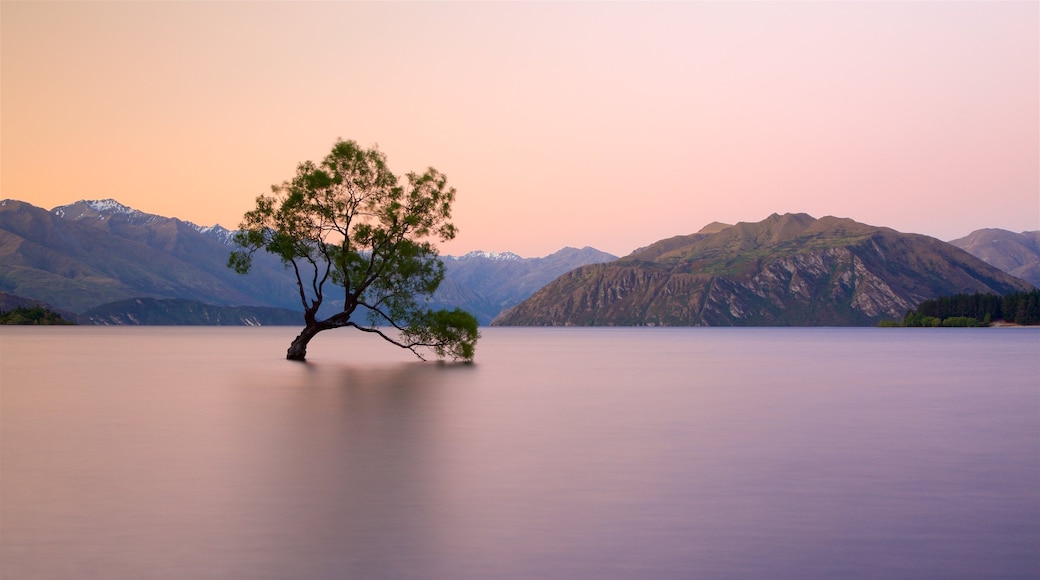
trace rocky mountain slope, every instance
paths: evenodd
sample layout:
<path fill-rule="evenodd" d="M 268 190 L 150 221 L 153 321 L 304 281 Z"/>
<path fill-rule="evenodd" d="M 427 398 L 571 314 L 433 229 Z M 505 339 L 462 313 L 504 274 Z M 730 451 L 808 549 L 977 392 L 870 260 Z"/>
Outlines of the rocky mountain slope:
<path fill-rule="evenodd" d="M 1001 293 L 1031 289 L 1031 284 L 1007 274 L 960 249 L 933 238 L 831 217 L 816 219 L 806 214 L 773 215 L 759 223 L 712 224 L 696 234 L 662 240 L 611 263 L 581 267 L 564 275 L 494 320 L 495 325 L 580 325 L 731 326 L 776 325 L 871 325 L 882 319 L 899 319 L 922 300 L 955 293 L 988 292 Z"/>
<path fill-rule="evenodd" d="M 41 300 L 65 310 L 80 312 L 105 303 L 137 297 L 178 298 L 197 300 L 212 304 L 293 307 L 294 290 L 281 263 L 269 256 L 260 256 L 255 272 L 243 278 L 226 267 L 228 232 L 222 228 L 203 228 L 182 220 L 148 214 L 126 207 L 112 200 L 82 201 L 48 211 L 20 201 L 2 200 L 0 209 L 0 290 L 24 297 Z"/>
<path fill-rule="evenodd" d="M 185 325 L 202 320 L 181 306 L 170 310 L 171 303 L 151 301 L 127 302 L 139 298 L 190 300 L 217 306 L 246 306 L 300 309 L 295 280 L 276 258 L 263 252 L 256 253 L 252 272 L 243 278 L 226 267 L 233 232 L 219 226 L 202 227 L 187 221 L 140 212 L 112 200 L 81 201 L 48 211 L 17 200 L 0 200 L 0 291 L 42 303 L 77 314 L 115 302 L 130 309 L 123 312 L 103 310 L 107 320 L 151 319 L 141 308 L 153 308 L 155 320 L 185 315 Z M 467 309 L 485 325 L 505 307 L 511 307 L 560 274 L 580 265 L 611 260 L 616 257 L 590 248 L 566 248 L 547 257 L 526 259 L 510 253 L 473 252 L 461 257 L 444 257 L 447 276 L 434 298 L 432 306 Z"/>
<path fill-rule="evenodd" d="M 1040 231 L 1016 233 L 1001 229 L 979 229 L 964 237 L 948 242 L 987 262 L 991 265 L 1040 287 Z"/>

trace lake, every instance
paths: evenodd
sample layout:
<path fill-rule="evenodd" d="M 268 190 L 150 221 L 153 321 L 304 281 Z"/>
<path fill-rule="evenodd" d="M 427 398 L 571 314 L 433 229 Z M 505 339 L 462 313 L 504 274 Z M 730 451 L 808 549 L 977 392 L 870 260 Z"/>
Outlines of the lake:
<path fill-rule="evenodd" d="M 1040 329 L 786 329 L 486 328 L 473 365 L 428 364 L 374 337 L 345 329 L 321 334 L 312 343 L 306 365 L 282 359 L 295 328 L 93 327 L 3 327 L 0 334 L 0 569 L 3 578 L 400 578 L 405 579 L 656 578 L 1040 578 Z"/>

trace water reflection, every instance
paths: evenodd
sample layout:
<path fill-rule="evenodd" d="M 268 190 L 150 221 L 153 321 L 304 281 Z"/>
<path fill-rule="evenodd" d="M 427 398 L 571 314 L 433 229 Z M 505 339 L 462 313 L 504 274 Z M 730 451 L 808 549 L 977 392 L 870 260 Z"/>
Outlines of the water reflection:
<path fill-rule="evenodd" d="M 76 340 L 61 366 L 38 359 L 3 365 L 3 575 L 13 578 L 113 577 L 271 578 L 414 577 L 429 568 L 437 551 L 431 513 L 431 463 L 435 447 L 436 394 L 446 375 L 466 372 L 464 368 L 412 362 L 353 366 L 290 363 L 253 356 L 249 365 L 228 364 L 229 352 L 194 342 L 198 336 L 186 335 L 166 348 L 155 338 L 140 334 L 106 343 Z M 50 553 L 51 546 L 62 546 L 60 556 Z M 109 353 L 122 355 L 117 365 Z"/>
<path fill-rule="evenodd" d="M 262 568 L 273 577 L 375 577 L 406 578 L 427 574 L 438 553 L 434 490 L 429 481 L 435 477 L 437 390 L 449 368 L 413 363 L 381 368 L 306 367 L 286 389 L 268 385 L 261 408 L 251 410 L 252 436 L 246 446 L 250 468 L 236 475 L 249 492 L 249 503 L 240 505 L 242 517 L 254 518 L 249 527 L 263 537 L 246 538 L 243 544 L 253 548 L 262 542 L 268 564 Z M 257 389 L 242 389 L 242 397 L 254 398 Z"/>
<path fill-rule="evenodd" d="M 487 329 L 477 365 L 422 364 L 378 343 L 338 335 L 314 344 L 308 365 L 284 362 L 284 331 L 274 329 L 140 329 L 2 330 L 0 558 L 4 578 L 373 578 L 1018 577 L 1035 574 L 1040 543 L 1040 420 L 1039 333 L 890 333 L 833 329 L 786 330 Z"/>

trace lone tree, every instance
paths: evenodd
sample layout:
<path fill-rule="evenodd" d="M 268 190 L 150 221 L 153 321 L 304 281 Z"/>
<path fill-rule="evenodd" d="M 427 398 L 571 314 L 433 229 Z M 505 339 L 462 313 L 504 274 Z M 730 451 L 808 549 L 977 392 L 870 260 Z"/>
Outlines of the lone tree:
<path fill-rule="evenodd" d="M 432 311 L 424 307 L 425 299 L 433 294 L 444 277 L 444 268 L 430 239 L 451 240 L 457 231 L 449 219 L 455 194 L 443 174 L 432 168 L 421 174 L 408 173 L 406 185 L 388 169 L 385 155 L 375 148 L 365 150 L 352 141 L 338 141 L 320 165 L 309 161 L 299 164 L 294 179 L 272 187 L 272 194 L 257 197 L 256 208 L 246 213 L 234 240 L 239 247 L 229 256 L 228 266 L 243 275 L 249 271 L 254 252 L 261 248 L 277 256 L 295 275 L 306 326 L 286 352 L 289 360 L 305 360 L 308 342 L 321 331 L 346 326 L 377 335 L 399 347 L 411 350 L 421 359 L 431 351 L 441 358 L 472 360 L 478 335 L 476 318 L 461 309 Z M 342 309 L 322 320 L 317 317 L 328 285 L 344 299 Z"/>

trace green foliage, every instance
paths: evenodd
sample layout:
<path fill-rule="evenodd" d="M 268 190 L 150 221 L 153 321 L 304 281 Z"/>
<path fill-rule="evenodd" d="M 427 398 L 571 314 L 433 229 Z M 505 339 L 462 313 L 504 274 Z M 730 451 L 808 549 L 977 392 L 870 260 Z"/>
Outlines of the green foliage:
<path fill-rule="evenodd" d="M 1003 297 L 1002 305 L 1005 321 L 1023 325 L 1035 325 L 1040 324 L 1040 290 L 1034 292 L 1010 294 Z"/>
<path fill-rule="evenodd" d="M 18 307 L 8 311 L 0 312 L 0 324 L 5 325 L 70 325 L 75 323 L 64 319 L 58 314 L 40 306 L 32 307 Z"/>
<path fill-rule="evenodd" d="M 976 318 L 963 316 L 956 317 L 950 317 L 942 320 L 942 326 L 947 327 L 977 327 L 980 325 L 978 320 Z"/>
<path fill-rule="evenodd" d="M 995 320 L 1024 325 L 1040 325 L 1040 290 L 1015 293 L 999 296 L 992 294 L 961 294 L 924 301 L 915 310 L 908 312 L 903 322 L 903 326 L 989 326 Z"/>
<path fill-rule="evenodd" d="M 431 167 L 421 174 L 407 173 L 404 183 L 388 169 L 385 156 L 375 148 L 365 150 L 352 141 L 338 141 L 320 164 L 301 162 L 293 179 L 272 187 L 272 194 L 257 197 L 255 209 L 247 212 L 234 241 L 242 248 L 232 253 L 227 265 L 241 274 L 249 271 L 253 254 L 259 248 L 278 256 L 295 275 L 307 331 L 300 336 L 296 355 L 290 348 L 290 358 L 303 358 L 307 339 L 320 331 L 349 325 L 382 335 L 384 339 L 420 355 L 419 349 L 426 348 L 441 356 L 471 359 L 477 335 L 468 331 L 468 322 L 452 312 L 450 316 L 429 313 L 423 306 L 444 278 L 444 268 L 430 239 L 451 240 L 457 232 L 450 219 L 455 193 L 444 175 Z M 344 302 L 343 310 L 319 321 L 316 312 L 324 301 L 327 283 L 338 290 Z M 380 330 L 388 326 L 398 329 L 400 340 Z M 353 317 L 362 316 L 369 326 L 363 329 Z"/>
<path fill-rule="evenodd" d="M 439 358 L 450 357 L 455 360 L 473 361 L 476 341 L 479 337 L 478 324 L 474 316 L 457 308 L 453 310 L 424 311 L 402 334 L 411 342 L 432 348 Z"/>

